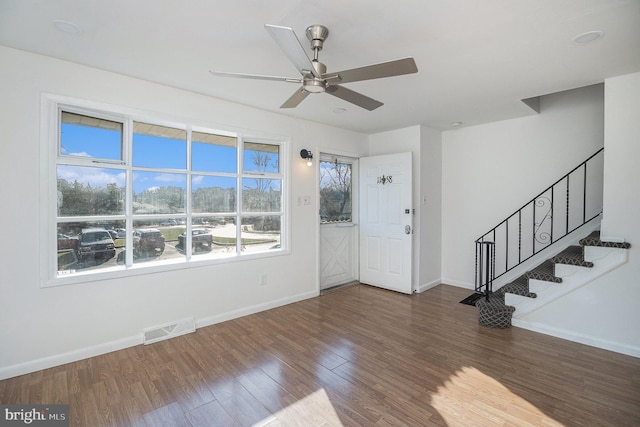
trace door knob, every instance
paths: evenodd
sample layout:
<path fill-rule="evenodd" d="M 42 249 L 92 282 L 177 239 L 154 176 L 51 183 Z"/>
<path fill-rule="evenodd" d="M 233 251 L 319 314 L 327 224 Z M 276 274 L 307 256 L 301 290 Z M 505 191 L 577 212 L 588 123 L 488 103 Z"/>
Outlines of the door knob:
<path fill-rule="evenodd" d="M 405 228 L 405 234 L 411 234 L 411 227 L 410 225 L 406 225 Z"/>

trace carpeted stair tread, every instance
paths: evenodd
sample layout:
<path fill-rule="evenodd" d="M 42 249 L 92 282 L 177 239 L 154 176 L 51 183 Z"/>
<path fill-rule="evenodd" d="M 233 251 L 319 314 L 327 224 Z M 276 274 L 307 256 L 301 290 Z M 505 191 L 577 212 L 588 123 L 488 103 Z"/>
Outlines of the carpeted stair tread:
<path fill-rule="evenodd" d="M 529 291 L 528 277 L 525 275 L 519 277 L 513 281 L 506 284 L 499 289 L 495 294 L 501 294 L 510 293 L 527 297 L 531 298 L 535 298 L 538 296 L 536 294 Z"/>
<path fill-rule="evenodd" d="M 619 248 L 628 249 L 632 246 L 626 242 L 612 242 L 602 241 L 600 238 L 600 231 L 596 230 L 588 236 L 584 238 L 579 241 L 580 245 L 585 246 L 593 246 L 604 247 Z"/>
<path fill-rule="evenodd" d="M 593 263 L 588 261 L 584 260 L 584 246 L 569 246 L 551 259 L 552 262 L 556 263 L 579 266 L 588 267 L 593 267 Z"/>
<path fill-rule="evenodd" d="M 547 260 L 525 274 L 528 279 L 534 279 L 552 282 L 559 283 L 563 282 L 561 278 L 555 276 L 555 264 L 552 260 Z"/>

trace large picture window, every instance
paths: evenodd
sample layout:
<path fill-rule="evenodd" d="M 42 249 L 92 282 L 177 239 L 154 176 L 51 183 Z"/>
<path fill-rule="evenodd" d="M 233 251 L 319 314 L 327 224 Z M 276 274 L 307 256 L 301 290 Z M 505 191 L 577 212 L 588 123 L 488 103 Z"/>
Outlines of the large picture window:
<path fill-rule="evenodd" d="M 56 191 L 54 215 L 55 231 L 51 230 L 51 283 L 68 281 L 70 277 L 92 275 L 120 275 L 129 270 L 139 272 L 142 267 L 172 267 L 245 256 L 281 252 L 283 248 L 283 225 L 285 218 L 283 195 L 285 177 L 282 170 L 284 142 L 200 128 L 195 130 L 187 123 L 180 125 L 157 123 L 152 120 L 135 120 L 125 115 L 96 111 L 56 104 L 56 146 L 55 167 Z"/>

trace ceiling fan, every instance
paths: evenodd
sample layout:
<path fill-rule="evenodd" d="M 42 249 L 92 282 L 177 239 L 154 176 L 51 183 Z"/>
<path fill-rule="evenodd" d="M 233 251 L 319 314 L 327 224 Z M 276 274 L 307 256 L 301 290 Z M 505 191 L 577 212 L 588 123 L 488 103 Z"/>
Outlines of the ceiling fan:
<path fill-rule="evenodd" d="M 318 54 L 329 34 L 328 29 L 322 25 L 311 25 L 306 30 L 307 37 L 311 43 L 311 48 L 314 52 L 313 61 L 309 59 L 295 33 L 291 28 L 266 24 L 265 28 L 303 76 L 298 78 L 210 71 L 213 75 L 227 77 L 282 81 L 296 83 L 303 85 L 293 95 L 282 104 L 281 108 L 293 108 L 297 106 L 311 93 L 319 93 L 324 92 L 371 111 L 383 105 L 383 103 L 340 85 L 340 83 L 347 83 L 414 73 L 418 71 L 414 59 L 410 57 L 337 72 L 328 73 L 325 65 L 318 60 Z"/>

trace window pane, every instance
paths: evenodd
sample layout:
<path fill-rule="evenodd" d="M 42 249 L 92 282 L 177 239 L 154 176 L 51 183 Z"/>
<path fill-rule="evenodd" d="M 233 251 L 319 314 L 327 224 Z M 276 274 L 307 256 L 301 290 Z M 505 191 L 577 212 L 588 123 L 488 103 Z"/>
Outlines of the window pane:
<path fill-rule="evenodd" d="M 173 214 L 185 212 L 186 187 L 186 174 L 146 172 L 142 172 L 138 171 L 133 173 L 133 186 L 134 190 L 133 201 L 133 214 Z"/>
<path fill-rule="evenodd" d="M 237 138 L 198 132 L 192 132 L 192 152 L 191 154 L 193 171 L 234 173 L 237 171 Z"/>
<path fill-rule="evenodd" d="M 272 250 L 279 250 L 281 241 L 281 216 L 256 216 L 254 217 L 243 217 L 241 225 L 242 253 L 247 253 L 260 252 Z"/>
<path fill-rule="evenodd" d="M 178 129 L 161 126 L 142 123 L 134 122 L 133 145 L 133 166 L 138 167 L 162 168 L 177 169 L 186 169 L 186 131 Z"/>
<path fill-rule="evenodd" d="M 227 213 L 236 211 L 236 204 L 237 182 L 236 178 L 228 177 L 218 177 L 212 176 L 194 175 L 192 178 L 192 211 L 195 213 Z"/>
<path fill-rule="evenodd" d="M 163 219 L 147 219 L 134 221 L 134 230 L 132 234 L 133 258 L 133 263 L 148 263 L 166 260 L 177 259 L 184 259 L 184 253 L 181 253 L 176 247 L 179 237 L 185 230 L 185 226 L 180 224 L 182 220 L 178 218 L 173 220 Z"/>
<path fill-rule="evenodd" d="M 118 215 L 124 214 L 125 184 L 125 170 L 63 165 L 57 165 L 57 208 L 58 216 Z"/>
<path fill-rule="evenodd" d="M 329 222 L 352 221 L 351 206 L 351 164 L 337 162 L 320 161 L 320 216 L 321 222 Z"/>
<path fill-rule="evenodd" d="M 90 221 L 85 222 L 73 222 L 67 223 L 59 222 L 57 226 L 57 245 L 58 275 L 66 275 L 81 271 L 102 269 L 118 265 L 119 254 L 124 250 L 126 235 L 124 231 L 124 221 Z"/>
<path fill-rule="evenodd" d="M 62 111 L 61 118 L 60 154 L 64 155 L 115 160 L 122 160 L 122 137 L 123 127 L 122 123 L 66 112 Z"/>
<path fill-rule="evenodd" d="M 242 194 L 243 212 L 280 212 L 281 206 L 281 179 L 245 178 L 241 181 L 243 185 Z"/>
<path fill-rule="evenodd" d="M 235 217 L 201 217 L 192 219 L 192 255 L 200 258 L 210 258 L 212 259 L 233 256 L 237 255 L 236 242 L 236 232 Z M 187 239 L 185 239 L 177 244 L 181 250 Z"/>
<path fill-rule="evenodd" d="M 246 142 L 244 145 L 243 163 L 244 171 L 255 172 L 270 172 L 274 173 L 279 172 L 279 151 L 280 147 L 278 145 Z"/>

